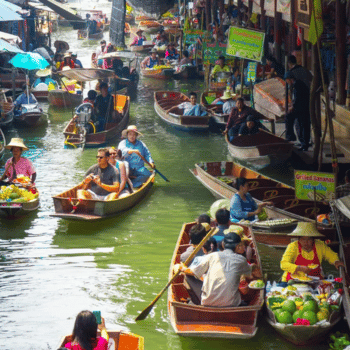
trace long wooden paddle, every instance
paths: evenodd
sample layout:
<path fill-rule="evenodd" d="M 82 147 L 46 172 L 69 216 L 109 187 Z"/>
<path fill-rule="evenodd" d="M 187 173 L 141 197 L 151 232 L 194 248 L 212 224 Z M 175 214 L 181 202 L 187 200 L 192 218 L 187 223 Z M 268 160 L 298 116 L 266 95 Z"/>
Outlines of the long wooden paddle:
<path fill-rule="evenodd" d="M 155 168 L 153 168 L 149 162 L 140 154 L 139 156 L 140 156 L 143 161 L 147 164 L 154 170 L 155 170 L 155 172 L 159 174 L 166 182 L 170 182 L 170 180 L 165 177 L 160 171 Z"/>
<path fill-rule="evenodd" d="M 144 320 L 148 315 L 152 309 L 155 304 L 172 283 L 176 277 L 180 274 L 181 270 L 178 270 L 166 285 L 158 294 L 154 300 L 136 317 L 136 321 L 140 320 Z M 193 259 L 203 246 L 208 240 L 211 237 L 215 234 L 218 229 L 216 228 L 212 228 L 203 239 L 196 247 L 189 257 L 188 257 L 184 263 L 185 266 L 189 266 L 188 265 Z"/>

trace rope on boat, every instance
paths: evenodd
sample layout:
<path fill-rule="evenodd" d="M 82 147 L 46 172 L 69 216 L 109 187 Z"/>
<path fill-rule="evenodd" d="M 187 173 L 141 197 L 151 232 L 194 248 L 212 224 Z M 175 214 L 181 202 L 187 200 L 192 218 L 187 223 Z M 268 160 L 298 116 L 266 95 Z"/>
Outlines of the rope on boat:
<path fill-rule="evenodd" d="M 68 141 L 69 137 L 69 135 L 68 135 L 64 143 L 65 145 L 74 146 L 72 147 L 77 148 L 77 146 L 75 144 L 71 143 Z"/>

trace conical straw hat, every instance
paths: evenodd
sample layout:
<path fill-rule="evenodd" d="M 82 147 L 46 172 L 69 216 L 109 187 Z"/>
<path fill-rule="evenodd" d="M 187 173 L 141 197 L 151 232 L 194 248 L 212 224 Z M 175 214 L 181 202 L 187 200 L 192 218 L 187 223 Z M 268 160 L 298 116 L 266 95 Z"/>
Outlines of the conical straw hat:
<path fill-rule="evenodd" d="M 7 149 L 11 149 L 13 147 L 18 147 L 23 149 L 23 151 L 25 151 L 29 149 L 24 145 L 23 140 L 22 138 L 12 138 L 10 142 L 5 148 Z"/>
<path fill-rule="evenodd" d="M 298 222 L 298 224 L 296 228 L 292 233 L 288 234 L 288 236 L 299 237 L 325 237 L 317 230 L 316 223 L 314 222 Z"/>

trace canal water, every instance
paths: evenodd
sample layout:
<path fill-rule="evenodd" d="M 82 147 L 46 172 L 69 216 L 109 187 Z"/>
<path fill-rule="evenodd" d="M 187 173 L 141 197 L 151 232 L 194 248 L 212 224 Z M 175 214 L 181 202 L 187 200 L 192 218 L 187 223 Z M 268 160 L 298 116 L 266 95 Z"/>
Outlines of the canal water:
<path fill-rule="evenodd" d="M 56 349 L 62 336 L 72 331 L 75 317 L 82 309 L 101 310 L 108 329 L 120 329 L 142 335 L 145 339 L 145 348 L 149 350 L 206 349 L 294 349 L 292 345 L 279 338 L 263 319 L 259 317 L 259 331 L 253 339 L 244 341 L 214 339 L 184 338 L 175 335 L 167 316 L 166 293 L 158 302 L 146 320 L 135 322 L 135 318 L 155 297 L 167 282 L 170 261 L 182 224 L 193 220 L 200 214 L 206 212 L 215 199 L 189 172 L 196 162 L 228 160 L 228 152 L 222 135 L 207 133 L 197 135 L 177 132 L 164 124 L 156 114 L 153 107 L 153 92 L 159 90 L 173 90 L 185 92 L 203 91 L 203 81 L 183 82 L 160 82 L 141 78 L 138 88 L 136 100 L 132 102 L 130 124 L 135 124 L 144 135 L 142 139 L 149 147 L 158 169 L 171 180 L 168 184 L 158 176 L 150 194 L 136 207 L 116 217 L 96 223 L 70 222 L 51 217 L 54 210 L 52 196 L 69 188 L 81 181 L 86 169 L 96 162 L 96 149 L 64 149 L 63 129 L 72 115 L 71 110 L 65 112 L 43 105 L 48 114 L 47 123 L 37 128 L 11 129 L 7 132 L 7 138 L 22 137 L 30 150 L 25 155 L 32 160 L 37 170 L 37 186 L 40 191 L 41 206 L 37 212 L 20 219 L 0 221 L 0 346 L 1 350 Z M 76 41 L 76 32 L 70 29 L 61 28 L 52 37 L 68 41 L 86 68 L 90 66 L 90 55 L 98 42 Z M 272 281 L 280 276 L 279 261 L 283 252 L 259 245 L 264 270 Z M 327 343 L 313 348 L 321 350 L 327 349 Z M 10 152 L 6 152 L 5 159 L 10 158 Z M 0 172 L 5 168 L 2 162 Z M 111 145 L 117 145 L 118 139 Z"/>

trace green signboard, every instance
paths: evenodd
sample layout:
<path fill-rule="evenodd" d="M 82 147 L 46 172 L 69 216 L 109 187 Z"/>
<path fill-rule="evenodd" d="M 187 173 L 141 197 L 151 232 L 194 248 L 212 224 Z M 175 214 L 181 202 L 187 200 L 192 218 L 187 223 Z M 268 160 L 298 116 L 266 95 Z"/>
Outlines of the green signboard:
<path fill-rule="evenodd" d="M 206 64 L 215 64 L 215 62 L 218 58 L 220 56 L 226 56 L 226 44 L 222 43 L 214 42 L 216 43 L 203 42 L 202 50 L 203 58 L 203 63 Z"/>
<path fill-rule="evenodd" d="M 322 202 L 326 201 L 327 202 L 331 200 L 335 199 L 335 178 L 334 174 L 330 173 L 315 172 L 305 171 L 294 171 L 295 187 L 295 194 L 298 199 L 305 200 L 314 200 Z"/>
<path fill-rule="evenodd" d="M 184 31 L 184 40 L 186 44 L 193 44 L 197 43 L 198 38 L 199 38 L 203 35 L 203 31 L 199 30 L 191 29 L 189 29 Z"/>
<path fill-rule="evenodd" d="M 263 53 L 264 41 L 265 33 L 255 31 L 243 28 L 235 27 L 231 26 L 229 32 L 228 43 L 226 53 L 228 55 L 238 57 L 245 59 L 256 61 L 260 62 L 262 58 Z"/>

